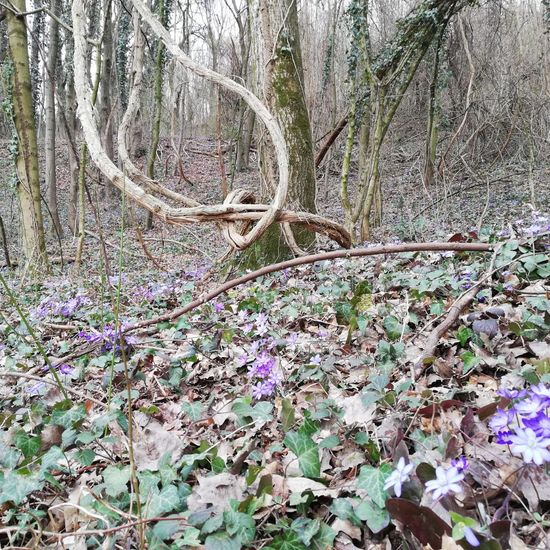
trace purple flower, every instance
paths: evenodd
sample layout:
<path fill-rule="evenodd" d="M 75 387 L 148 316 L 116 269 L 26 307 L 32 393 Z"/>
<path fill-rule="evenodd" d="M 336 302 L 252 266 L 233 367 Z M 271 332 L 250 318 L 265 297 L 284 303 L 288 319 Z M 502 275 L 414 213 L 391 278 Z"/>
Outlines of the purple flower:
<path fill-rule="evenodd" d="M 406 464 L 405 460 L 402 456 L 395 467 L 396 468 L 390 475 L 386 480 L 384 486 L 384 490 L 389 490 L 387 489 L 393 488 L 396 497 L 400 497 L 402 492 L 402 484 L 410 480 L 410 474 L 414 467 L 413 463 Z"/>
<path fill-rule="evenodd" d="M 433 493 L 432 497 L 435 501 L 442 496 L 446 495 L 452 492 L 459 493 L 463 490 L 459 484 L 464 478 L 464 474 L 459 472 L 457 468 L 453 466 L 449 468 L 445 468 L 440 466 L 436 468 L 436 479 L 427 481 L 426 484 L 426 490 Z"/>
<path fill-rule="evenodd" d="M 27 388 L 26 391 L 31 395 L 38 395 L 43 388 L 47 385 L 43 382 L 38 382 L 33 385 Z"/>
<path fill-rule="evenodd" d="M 268 324 L 268 316 L 264 313 L 259 313 L 256 319 L 256 333 L 258 336 L 262 336 L 267 333 L 269 329 Z"/>
<path fill-rule="evenodd" d="M 287 346 L 291 351 L 295 351 L 298 341 L 298 333 L 294 332 L 287 338 Z"/>
<path fill-rule="evenodd" d="M 520 398 L 525 396 L 527 392 L 524 390 L 511 389 L 505 388 L 501 388 L 501 389 L 496 391 L 497 395 L 499 395 L 508 399 L 513 399 Z"/>
<path fill-rule="evenodd" d="M 511 434 L 512 436 L 512 431 L 501 431 L 496 433 L 496 440 L 497 444 L 506 445 L 510 444 L 512 442 L 510 438 Z"/>
<path fill-rule="evenodd" d="M 249 377 L 257 377 L 265 379 L 271 374 L 274 368 L 276 363 L 276 359 L 268 354 L 267 352 L 263 351 L 257 358 L 251 366 L 249 370 Z"/>
<path fill-rule="evenodd" d="M 110 351 L 114 349 L 117 353 L 121 351 L 121 342 L 126 346 L 137 342 L 137 337 L 122 335 L 110 324 L 105 324 L 101 332 L 94 330 L 94 332 L 79 331 L 78 336 L 93 344 L 102 343 L 102 351 Z M 126 327 L 122 324 L 122 331 Z"/>
<path fill-rule="evenodd" d="M 528 419 L 524 419 L 523 423 L 525 427 L 530 428 L 539 436 L 545 438 L 550 438 L 550 418 L 547 414 L 540 412 L 536 417 Z"/>
<path fill-rule="evenodd" d="M 244 323 L 247 319 L 249 315 L 248 311 L 245 309 L 241 310 L 240 310 L 237 315 L 238 321 L 240 323 Z"/>
<path fill-rule="evenodd" d="M 457 472 L 462 472 L 466 470 L 469 466 L 467 459 L 463 456 L 462 456 L 457 459 L 451 461 L 451 466 L 455 467 L 459 471 Z"/>
<path fill-rule="evenodd" d="M 243 326 L 243 332 L 247 333 L 247 334 L 251 333 L 253 329 L 253 325 L 252 323 L 248 323 Z"/>
<path fill-rule="evenodd" d="M 523 417 L 528 418 L 532 418 L 538 415 L 542 410 L 545 404 L 545 400 L 537 395 L 533 395 L 533 396 L 522 400 L 515 403 L 514 408 L 515 412 Z"/>
<path fill-rule="evenodd" d="M 61 374 L 65 375 L 70 376 L 74 373 L 75 369 L 75 368 L 67 364 L 62 364 L 57 367 L 57 368 Z"/>
<path fill-rule="evenodd" d="M 245 353 L 243 353 L 238 356 L 235 362 L 236 362 L 237 368 L 243 367 L 244 366 L 248 363 L 249 359 L 247 354 Z"/>
<path fill-rule="evenodd" d="M 225 307 L 223 303 L 219 302 L 215 302 L 213 305 L 216 312 L 219 313 L 223 311 Z"/>
<path fill-rule="evenodd" d="M 540 437 L 530 428 L 526 428 L 522 430 L 517 430 L 515 435 L 510 436 L 511 444 L 511 453 L 516 456 L 521 456 L 525 463 L 532 463 L 540 465 L 546 462 L 550 462 L 550 452 L 547 447 L 550 446 L 550 438 Z"/>
<path fill-rule="evenodd" d="M 478 538 L 476 537 L 475 532 L 473 529 L 465 525 L 463 529 L 464 537 L 470 545 L 476 547 L 480 546 L 480 542 Z"/>
<path fill-rule="evenodd" d="M 550 387 L 542 383 L 541 384 L 533 386 L 531 386 L 530 391 L 535 395 L 541 398 L 546 398 L 550 399 Z"/>
<path fill-rule="evenodd" d="M 321 363 L 321 356 L 318 354 L 317 354 L 309 359 L 309 364 L 319 366 Z"/>

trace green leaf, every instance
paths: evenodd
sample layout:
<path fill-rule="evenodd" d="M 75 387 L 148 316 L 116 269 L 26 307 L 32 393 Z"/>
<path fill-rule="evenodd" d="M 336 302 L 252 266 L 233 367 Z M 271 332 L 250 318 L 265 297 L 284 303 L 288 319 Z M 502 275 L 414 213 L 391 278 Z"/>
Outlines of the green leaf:
<path fill-rule="evenodd" d="M 240 541 L 235 538 L 230 537 L 230 535 L 226 532 L 218 532 L 208 536 L 205 541 L 205 546 L 206 550 L 240 550 L 242 545 L 241 545 Z"/>
<path fill-rule="evenodd" d="M 460 356 L 463 361 L 463 373 L 467 373 L 481 363 L 481 359 L 474 354 L 472 351 L 467 351 Z"/>
<path fill-rule="evenodd" d="M 163 488 L 158 495 L 153 496 L 146 510 L 146 518 L 151 518 L 161 516 L 170 512 L 178 508 L 180 504 L 180 500 L 177 489 L 174 485 L 170 485 Z"/>
<path fill-rule="evenodd" d="M 292 523 L 291 527 L 293 531 L 297 534 L 300 539 L 306 546 L 311 547 L 310 543 L 312 538 L 317 534 L 321 526 L 321 522 L 320 519 L 314 519 L 314 520 L 302 517 L 297 519 Z"/>
<path fill-rule="evenodd" d="M 289 399 L 286 398 L 282 400 L 282 405 L 281 418 L 283 430 L 285 432 L 289 431 L 294 424 L 295 420 L 295 411 L 293 405 Z"/>
<path fill-rule="evenodd" d="M 179 540 L 186 546 L 197 547 L 202 545 L 199 538 L 200 532 L 197 528 L 189 526 L 185 529 L 183 538 Z"/>
<path fill-rule="evenodd" d="M 67 429 L 72 427 L 78 422 L 86 417 L 86 412 L 85 408 L 83 404 L 70 408 L 72 409 L 67 410 L 55 410 L 52 412 L 51 423 L 60 425 Z"/>
<path fill-rule="evenodd" d="M 465 347 L 466 343 L 471 339 L 474 333 L 473 332 L 470 328 L 464 326 L 460 326 L 458 330 L 456 335 L 458 340 L 459 340 L 461 347 Z"/>
<path fill-rule="evenodd" d="M 264 550 L 306 550 L 309 548 L 303 544 L 295 533 L 291 531 L 287 531 L 282 534 L 276 537 L 267 548 L 266 546 Z"/>
<path fill-rule="evenodd" d="M 303 475 L 310 478 L 318 478 L 320 475 L 320 464 L 318 447 L 310 437 L 301 433 L 290 431 L 285 435 L 284 443 L 298 458 L 298 462 Z"/>
<path fill-rule="evenodd" d="M 384 329 L 390 341 L 395 341 L 399 339 L 401 335 L 403 329 L 402 325 L 398 319 L 394 315 L 390 315 L 384 318 L 383 325 Z"/>
<path fill-rule="evenodd" d="M 253 541 L 256 533 L 256 528 L 254 519 L 250 515 L 232 510 L 227 510 L 223 515 L 227 531 L 232 536 L 237 536 L 240 541 L 244 543 L 248 543 Z"/>
<path fill-rule="evenodd" d="M 390 524 L 390 515 L 385 509 L 378 506 L 373 502 L 371 500 L 365 499 L 356 507 L 355 512 L 356 514 L 361 520 L 366 522 L 368 527 L 375 534 L 381 531 Z"/>
<path fill-rule="evenodd" d="M 195 401 L 193 402 L 184 402 L 182 405 L 182 410 L 188 415 L 190 419 L 194 422 L 200 419 L 203 413 L 203 404 L 199 401 Z"/>
<path fill-rule="evenodd" d="M 37 436 L 32 436 L 28 434 L 23 430 L 19 430 L 15 436 L 15 445 L 23 454 L 25 458 L 29 458 L 34 456 L 40 451 L 41 443 L 41 438 Z"/>
<path fill-rule="evenodd" d="M 374 502 L 381 508 L 385 507 L 385 502 L 388 496 L 386 491 L 384 489 L 384 485 L 391 472 L 392 468 L 388 464 L 384 464 L 377 468 L 367 465 L 362 467 L 359 473 L 357 487 L 360 489 L 365 490 Z"/>
<path fill-rule="evenodd" d="M 90 449 L 79 449 L 75 454 L 75 459 L 83 466 L 89 466 L 92 464 L 95 457 L 96 456 L 94 451 Z"/>
<path fill-rule="evenodd" d="M 331 435 L 325 438 L 319 443 L 319 447 L 322 448 L 326 448 L 331 449 L 340 445 L 340 441 L 338 437 L 334 434 Z"/>
<path fill-rule="evenodd" d="M 103 476 L 106 494 L 112 497 L 116 497 L 120 494 L 127 491 L 127 485 L 130 479 L 130 466 L 122 467 L 118 467 L 110 465 L 106 467 L 103 472 Z"/>
<path fill-rule="evenodd" d="M 42 488 L 43 483 L 35 477 L 20 475 L 13 472 L 8 472 L 0 485 L 0 504 L 11 501 L 16 505 L 20 505 L 29 494 Z"/>
<path fill-rule="evenodd" d="M 333 548 L 334 540 L 337 534 L 335 530 L 328 525 L 326 523 L 322 522 L 319 530 L 313 538 L 309 547 L 318 550 L 328 550 Z"/>
<path fill-rule="evenodd" d="M 243 399 L 235 402 L 231 410 L 243 420 L 243 423 L 248 423 L 250 418 L 254 421 L 266 422 L 272 420 L 272 416 L 271 413 L 273 409 L 272 403 L 265 401 L 258 402 L 255 406 L 252 406 Z"/>

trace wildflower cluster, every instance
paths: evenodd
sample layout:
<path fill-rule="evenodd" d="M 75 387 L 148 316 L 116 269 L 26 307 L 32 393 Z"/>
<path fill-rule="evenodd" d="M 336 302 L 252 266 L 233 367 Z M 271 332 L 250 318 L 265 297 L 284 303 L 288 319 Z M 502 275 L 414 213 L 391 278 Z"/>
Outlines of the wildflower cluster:
<path fill-rule="evenodd" d="M 253 383 L 252 394 L 255 399 L 259 399 L 272 396 L 275 392 L 277 385 L 281 382 L 282 378 L 280 373 L 277 368 L 277 359 L 272 353 L 277 344 L 275 339 L 271 337 L 266 337 L 253 342 L 249 348 L 248 353 L 244 353 L 237 358 L 237 366 L 240 367 L 248 366 L 248 376 Z M 237 315 L 237 319 L 243 331 L 247 334 L 253 334 L 257 336 L 265 336 L 269 329 L 269 320 L 267 314 L 263 313 L 259 313 L 254 320 L 250 320 L 250 314 L 245 310 L 240 310 Z"/>
<path fill-rule="evenodd" d="M 516 232 L 525 237 L 536 237 L 545 233 L 550 232 L 550 216 L 542 214 L 540 211 L 533 210 L 532 215 L 532 219 L 530 220 L 519 219 L 514 221 L 514 224 Z M 509 237 L 511 232 L 507 229 L 498 232 L 496 236 L 503 237 Z"/>
<path fill-rule="evenodd" d="M 53 299 L 52 297 L 48 297 L 42 300 L 38 306 L 32 312 L 34 318 L 43 319 L 49 316 L 60 316 L 68 318 L 73 316 L 75 312 L 85 305 L 88 305 L 92 303 L 88 297 L 81 293 L 77 293 L 76 295 L 65 302 L 61 302 Z"/>
<path fill-rule="evenodd" d="M 524 462 L 539 465 L 550 462 L 550 387 L 542 383 L 532 386 L 527 390 L 501 390 L 498 394 L 510 400 L 510 405 L 504 409 L 499 408 L 488 424 L 496 435 L 497 443 L 501 444 L 510 445 L 510 449 L 513 455 L 521 457 Z"/>
<path fill-rule="evenodd" d="M 136 288 L 133 294 L 135 299 L 143 301 L 152 302 L 158 299 L 162 299 L 166 298 L 172 294 L 176 289 L 175 285 L 165 284 L 149 283 L 149 284 L 142 286 Z"/>
<path fill-rule="evenodd" d="M 113 350 L 117 352 L 121 352 L 121 342 L 126 346 L 137 343 L 137 341 L 135 337 L 122 334 L 110 324 L 106 324 L 101 331 L 93 330 L 92 332 L 80 331 L 78 334 L 79 337 L 93 344 L 102 343 L 101 350 L 105 352 Z M 125 327 L 122 325 L 122 332 Z"/>

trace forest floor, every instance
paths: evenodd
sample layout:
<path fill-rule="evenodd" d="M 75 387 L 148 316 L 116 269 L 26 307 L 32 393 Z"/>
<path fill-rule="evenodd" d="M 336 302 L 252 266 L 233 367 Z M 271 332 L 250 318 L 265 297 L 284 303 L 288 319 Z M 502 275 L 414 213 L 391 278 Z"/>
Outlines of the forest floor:
<path fill-rule="evenodd" d="M 383 174 L 385 203 L 384 223 L 375 233 L 376 242 L 441 241 L 491 243 L 495 252 L 425 252 L 320 262 L 270 274 L 235 288 L 178 318 L 121 336 L 121 329 L 181 307 L 229 277 L 215 261 L 226 249 L 213 226 L 168 227 L 160 225 L 142 235 L 157 266 L 147 258 L 132 226 L 122 230 L 120 205 L 99 208 L 101 231 L 89 215 L 88 228 L 108 242 L 110 270 L 107 275 L 96 237 L 87 239 L 82 273 L 55 264 L 54 273 L 38 283 L 1 269 L 9 291 L 0 294 L 0 548 L 118 548 L 299 549 L 480 548 L 550 548 L 550 450 L 550 177 L 547 170 L 499 164 L 478 176 L 425 190 L 407 152 L 397 149 Z M 213 140 L 193 139 L 186 143 L 185 172 L 192 185 L 173 176 L 167 143 L 163 143 L 160 165 L 170 167 L 164 183 L 205 203 L 219 202 L 219 173 Z M 340 220 L 337 171 L 319 180 L 318 211 Z M 18 226 L 12 192 L 1 182 L 0 212 L 8 229 Z M 68 177 L 66 151 L 59 150 L 60 215 L 66 220 Z M 459 300 L 464 306 L 452 327 L 438 336 L 434 349 L 425 354 L 431 337 Z M 234 187 L 257 187 L 254 171 L 237 175 Z M 9 179 L 10 159 L 0 153 L 0 177 Z M 73 238 L 63 240 L 63 257 L 75 256 Z M 52 255 L 59 256 L 55 239 L 50 240 Z"/>

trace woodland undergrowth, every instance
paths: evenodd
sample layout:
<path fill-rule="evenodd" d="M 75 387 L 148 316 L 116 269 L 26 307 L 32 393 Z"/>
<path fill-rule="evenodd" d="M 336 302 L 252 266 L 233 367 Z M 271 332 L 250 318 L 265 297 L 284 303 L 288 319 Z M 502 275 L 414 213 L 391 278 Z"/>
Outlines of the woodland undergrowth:
<path fill-rule="evenodd" d="M 0 547 L 206 549 L 404 548 L 549 548 L 550 464 L 550 219 L 537 212 L 503 235 L 487 231 L 450 235 L 449 242 L 491 242 L 494 252 L 418 252 L 319 262 L 265 275 L 226 292 L 183 316 L 131 332 L 128 327 L 184 306 L 214 285 L 204 278 L 210 266 L 200 264 L 166 272 L 133 269 L 131 259 L 121 258 L 116 275 L 80 278 L 60 276 L 23 287 L 7 272 L 2 273 L 0 333 Z M 426 344 L 459 299 L 469 293 L 472 299 L 426 357 Z"/>

